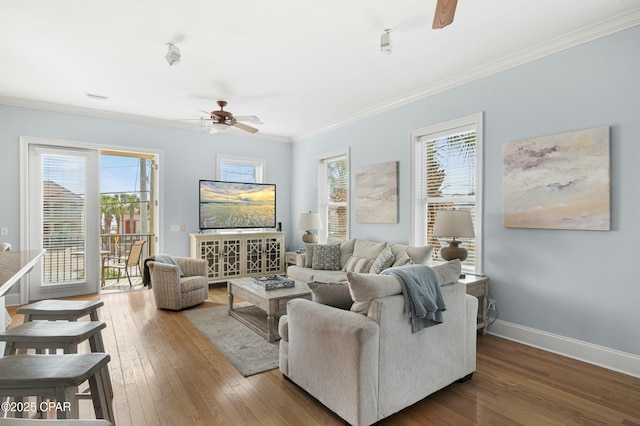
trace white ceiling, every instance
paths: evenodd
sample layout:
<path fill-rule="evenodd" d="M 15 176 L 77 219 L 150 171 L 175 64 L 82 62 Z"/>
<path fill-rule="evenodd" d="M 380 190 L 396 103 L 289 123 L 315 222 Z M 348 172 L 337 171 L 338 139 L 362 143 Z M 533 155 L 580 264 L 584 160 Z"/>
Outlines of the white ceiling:
<path fill-rule="evenodd" d="M 230 1 L 112 0 L 3 0 L 0 9 L 0 103 L 59 110 L 201 130 L 198 121 L 180 121 L 203 116 L 197 110 L 217 110 L 216 99 L 228 100 L 228 110 L 237 115 L 257 115 L 262 119 L 257 136 L 292 142 L 407 102 L 640 23 L 640 0 L 459 0 L 454 23 L 442 30 L 431 29 L 436 0 L 234 0 Z M 165 60 L 167 42 L 173 42 L 182 50 L 182 62 L 171 68 Z M 390 56 L 380 53 L 380 34 L 390 27 L 394 50 Z M 86 93 L 108 96 L 106 101 L 88 99 Z M 234 134 L 250 135 L 234 128 Z"/>

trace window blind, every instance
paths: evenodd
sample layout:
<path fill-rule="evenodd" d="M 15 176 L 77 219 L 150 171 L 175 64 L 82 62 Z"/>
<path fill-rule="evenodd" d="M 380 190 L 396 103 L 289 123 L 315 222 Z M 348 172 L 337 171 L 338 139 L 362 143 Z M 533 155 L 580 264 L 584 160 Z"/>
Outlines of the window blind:
<path fill-rule="evenodd" d="M 42 196 L 43 219 L 42 230 L 42 247 L 47 250 L 47 257 L 50 261 L 44 263 L 44 283 L 60 283 L 76 281 L 84 276 L 84 267 L 83 256 L 85 249 L 85 170 L 86 166 L 84 158 L 70 157 L 55 155 L 43 155 Z"/>

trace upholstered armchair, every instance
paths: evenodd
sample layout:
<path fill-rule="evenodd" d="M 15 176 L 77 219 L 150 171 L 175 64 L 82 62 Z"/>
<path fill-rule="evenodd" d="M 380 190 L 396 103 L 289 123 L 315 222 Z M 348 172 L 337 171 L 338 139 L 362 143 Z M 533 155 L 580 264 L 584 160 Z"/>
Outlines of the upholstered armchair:
<path fill-rule="evenodd" d="M 208 298 L 207 260 L 200 259 L 175 257 L 176 265 L 154 261 L 148 262 L 152 290 L 157 308 L 162 309 L 179 310 L 198 305 Z"/>

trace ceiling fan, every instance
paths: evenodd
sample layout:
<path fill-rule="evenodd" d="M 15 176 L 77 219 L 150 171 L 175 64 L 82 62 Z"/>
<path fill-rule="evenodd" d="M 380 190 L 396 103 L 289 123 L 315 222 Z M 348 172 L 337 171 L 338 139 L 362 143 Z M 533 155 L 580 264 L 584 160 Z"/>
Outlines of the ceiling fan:
<path fill-rule="evenodd" d="M 228 104 L 226 101 L 219 100 L 217 103 L 221 110 L 210 111 L 199 110 L 209 115 L 209 118 L 201 118 L 201 121 L 205 127 L 207 122 L 212 122 L 212 128 L 210 133 L 226 132 L 232 127 L 236 127 L 242 130 L 252 133 L 257 133 L 258 129 L 239 122 L 243 121 L 261 123 L 260 119 L 255 116 L 234 116 L 230 111 L 224 111 L 224 107 Z"/>
<path fill-rule="evenodd" d="M 453 21 L 458 0 L 438 0 L 437 2 L 432 28 L 435 29 L 440 29 L 452 23 Z"/>

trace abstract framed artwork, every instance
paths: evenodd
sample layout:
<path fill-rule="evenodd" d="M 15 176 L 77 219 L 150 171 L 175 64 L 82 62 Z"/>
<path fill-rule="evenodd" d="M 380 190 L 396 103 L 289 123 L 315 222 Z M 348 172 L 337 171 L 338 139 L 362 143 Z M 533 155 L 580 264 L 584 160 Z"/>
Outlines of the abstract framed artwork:
<path fill-rule="evenodd" d="M 355 217 L 357 223 L 398 223 L 398 161 L 393 161 L 374 165 L 360 167 L 355 170 Z"/>
<path fill-rule="evenodd" d="M 512 228 L 532 228 L 586 230 L 610 230 L 610 136 L 609 126 L 601 127 L 509 142 L 503 146 L 503 172 L 504 226 Z"/>

